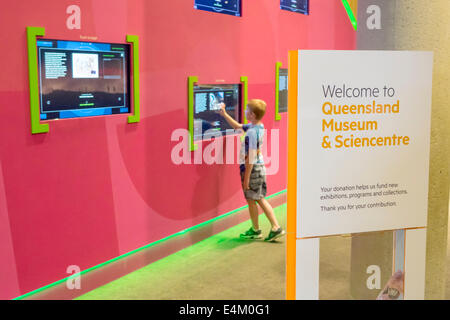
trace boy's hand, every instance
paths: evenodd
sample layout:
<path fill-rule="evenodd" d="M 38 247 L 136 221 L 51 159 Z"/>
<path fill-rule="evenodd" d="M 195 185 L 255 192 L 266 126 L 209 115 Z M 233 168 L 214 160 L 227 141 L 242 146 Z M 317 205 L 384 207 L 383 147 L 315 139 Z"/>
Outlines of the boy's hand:
<path fill-rule="evenodd" d="M 224 116 L 226 114 L 225 105 L 226 104 L 222 103 L 221 102 L 219 111 L 220 115 Z"/>
<path fill-rule="evenodd" d="M 244 178 L 243 189 L 245 191 L 250 189 L 249 186 L 249 180 L 245 179 Z"/>

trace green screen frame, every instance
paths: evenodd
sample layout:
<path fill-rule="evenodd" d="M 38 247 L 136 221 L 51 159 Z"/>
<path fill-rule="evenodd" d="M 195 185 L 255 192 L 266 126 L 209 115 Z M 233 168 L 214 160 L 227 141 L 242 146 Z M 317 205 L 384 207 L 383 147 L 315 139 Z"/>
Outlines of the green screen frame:
<path fill-rule="evenodd" d="M 36 38 L 45 36 L 45 28 L 28 26 L 26 29 L 27 35 L 28 64 L 29 70 L 30 109 L 31 129 L 32 134 L 49 133 L 49 124 L 40 122 L 39 84 L 38 74 L 37 47 Z M 139 37 L 135 35 L 126 35 L 126 41 L 132 44 L 132 63 L 133 73 L 132 77 L 133 81 L 133 114 L 128 117 L 128 123 L 136 123 L 140 122 L 140 110 L 139 87 L 140 83 L 139 78 Z"/>
<path fill-rule="evenodd" d="M 132 66 L 133 72 L 132 76 L 133 90 L 133 114 L 128 117 L 128 124 L 135 123 L 140 123 L 140 78 L 139 69 L 140 71 L 139 62 L 139 36 L 135 35 L 126 35 L 126 41 L 132 44 Z"/>
<path fill-rule="evenodd" d="M 198 144 L 194 143 L 194 87 L 196 83 L 198 83 L 198 76 L 189 76 L 188 79 L 188 130 L 190 135 L 189 146 L 189 151 L 194 151 L 198 149 Z M 245 117 L 245 109 L 247 105 L 248 97 L 248 77 L 244 76 L 241 76 L 240 79 L 242 87 L 242 104 L 241 108 L 243 113 L 242 118 L 244 121 L 244 123 L 247 123 L 247 119 Z"/>
<path fill-rule="evenodd" d="M 188 79 L 188 128 L 190 136 L 189 150 L 194 151 L 198 149 L 198 144 L 194 144 L 194 86 L 198 81 L 198 77 L 196 76 L 189 76 Z"/>
<path fill-rule="evenodd" d="M 246 76 L 241 76 L 240 79 L 242 87 L 243 92 L 242 93 L 242 115 L 243 123 L 246 124 L 248 123 L 245 113 L 247 107 L 248 99 L 248 77 Z"/>
<path fill-rule="evenodd" d="M 38 69 L 37 56 L 37 50 L 36 37 L 40 37 L 45 36 L 45 28 L 39 27 L 32 27 L 30 26 L 26 28 L 27 34 L 28 61 L 29 71 L 29 79 L 30 101 L 31 130 L 31 134 L 36 134 L 45 133 L 49 132 L 49 124 L 44 124 L 40 123 L 40 114 L 39 91 Z"/>
<path fill-rule="evenodd" d="M 282 67 L 282 63 L 280 62 L 276 62 L 275 73 L 275 121 L 277 121 L 281 120 L 281 115 L 279 112 L 279 87 L 280 83 L 279 80 L 280 68 Z"/>

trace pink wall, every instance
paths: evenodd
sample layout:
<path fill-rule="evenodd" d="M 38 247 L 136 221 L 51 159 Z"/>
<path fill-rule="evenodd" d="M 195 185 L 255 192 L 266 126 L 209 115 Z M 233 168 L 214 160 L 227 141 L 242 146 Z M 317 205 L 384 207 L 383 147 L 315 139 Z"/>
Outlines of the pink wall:
<path fill-rule="evenodd" d="M 237 168 L 231 165 L 193 165 L 175 166 L 170 159 L 170 150 L 176 144 L 170 141 L 172 130 L 187 127 L 187 76 L 196 75 L 202 84 L 223 80 L 227 83 L 237 83 L 241 74 L 249 77 L 249 98 L 257 97 L 267 101 L 269 108 L 264 121 L 267 129 L 280 128 L 280 168 L 277 174 L 268 177 L 268 195 L 286 189 L 286 115 L 279 121 L 274 121 L 274 70 L 276 60 L 287 66 L 287 51 L 294 49 L 354 49 L 355 35 L 340 0 L 312 0 L 310 16 L 281 11 L 277 0 L 243 0 L 243 18 L 193 10 L 193 0 L 17 0 L 3 3 L 0 13 L 0 30 L 3 44 L 0 85 L 0 255 L 0 298 L 13 298 L 66 277 L 66 267 L 77 264 L 83 270 L 244 205 Z M 139 35 L 141 46 L 141 123 L 132 125 L 126 124 L 126 116 L 113 116 L 50 122 L 49 134 L 30 135 L 28 72 L 25 26 L 45 26 L 47 38 L 79 40 L 83 37 L 96 37 L 103 42 L 124 42 L 126 33 Z M 72 4 L 80 5 L 82 12 L 81 30 L 67 30 L 66 25 L 66 8 Z"/>

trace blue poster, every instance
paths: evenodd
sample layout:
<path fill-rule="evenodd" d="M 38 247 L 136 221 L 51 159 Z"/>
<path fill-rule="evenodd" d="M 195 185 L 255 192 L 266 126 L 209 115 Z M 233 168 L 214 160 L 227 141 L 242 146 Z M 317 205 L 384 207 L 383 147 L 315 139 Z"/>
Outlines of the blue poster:
<path fill-rule="evenodd" d="M 280 6 L 282 10 L 284 10 L 301 13 L 307 15 L 309 14 L 309 0 L 280 0 Z"/>
<path fill-rule="evenodd" d="M 194 8 L 197 9 L 207 11 L 220 13 L 237 16 L 241 16 L 241 0 L 194 0 Z"/>

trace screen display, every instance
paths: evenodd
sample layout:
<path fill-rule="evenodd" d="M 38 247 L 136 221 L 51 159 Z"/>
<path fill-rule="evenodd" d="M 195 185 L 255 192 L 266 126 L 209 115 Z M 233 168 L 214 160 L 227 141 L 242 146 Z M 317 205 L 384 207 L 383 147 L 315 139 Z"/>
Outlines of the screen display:
<path fill-rule="evenodd" d="M 281 69 L 280 67 L 279 72 L 279 93 L 278 91 L 279 97 L 279 108 L 278 113 L 287 112 L 288 104 L 288 69 Z"/>
<path fill-rule="evenodd" d="M 227 113 L 237 121 L 240 122 L 240 103 L 241 99 L 240 94 L 240 84 L 232 84 L 230 85 L 203 85 L 194 87 L 194 140 L 200 140 L 209 138 L 219 131 L 223 135 L 229 134 L 228 130 L 233 129 L 219 113 L 221 103 L 225 104 Z M 208 130 L 212 130 L 207 133 Z"/>
<path fill-rule="evenodd" d="M 280 0 L 280 5 L 281 9 L 300 13 L 308 15 L 309 13 L 309 0 Z"/>
<path fill-rule="evenodd" d="M 72 118 L 127 113 L 131 113 L 129 94 L 130 89 L 129 64 L 129 44 L 114 44 L 37 39 L 40 101 L 40 116 L 41 120 Z"/>
<path fill-rule="evenodd" d="M 220 13 L 237 16 L 241 16 L 241 0 L 194 0 L 194 8 L 196 9 Z"/>

